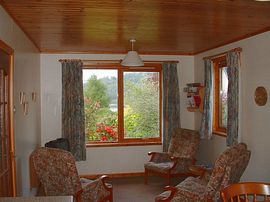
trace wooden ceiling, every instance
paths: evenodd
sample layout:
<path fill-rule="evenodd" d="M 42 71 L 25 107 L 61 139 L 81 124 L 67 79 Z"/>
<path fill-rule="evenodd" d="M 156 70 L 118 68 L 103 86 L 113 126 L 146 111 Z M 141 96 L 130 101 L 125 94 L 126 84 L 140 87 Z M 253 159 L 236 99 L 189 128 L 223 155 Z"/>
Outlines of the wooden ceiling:
<path fill-rule="evenodd" d="M 247 37 L 266 31 L 270 30 L 270 2 L 258 2 L 251 0 L 0 0 L 0 3 L 38 48 L 42 52 L 54 53 L 75 52 L 81 53 L 85 52 L 90 53 L 126 53 L 131 47 L 129 40 L 134 37 L 137 41 L 134 49 L 139 51 L 140 54 L 175 54 L 192 55 Z"/>

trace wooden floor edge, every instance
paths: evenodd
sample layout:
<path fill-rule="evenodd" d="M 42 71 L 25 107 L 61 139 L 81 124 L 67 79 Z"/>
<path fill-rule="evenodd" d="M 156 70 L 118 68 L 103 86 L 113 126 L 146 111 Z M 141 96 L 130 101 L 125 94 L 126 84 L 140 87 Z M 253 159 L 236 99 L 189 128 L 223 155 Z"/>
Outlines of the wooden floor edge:
<path fill-rule="evenodd" d="M 139 177 L 144 176 L 144 172 L 137 172 L 135 173 L 116 173 L 104 174 L 100 174 L 84 175 L 80 175 L 80 177 L 90 179 L 95 179 L 103 175 L 107 175 L 110 178 L 119 178 L 134 177 Z"/>

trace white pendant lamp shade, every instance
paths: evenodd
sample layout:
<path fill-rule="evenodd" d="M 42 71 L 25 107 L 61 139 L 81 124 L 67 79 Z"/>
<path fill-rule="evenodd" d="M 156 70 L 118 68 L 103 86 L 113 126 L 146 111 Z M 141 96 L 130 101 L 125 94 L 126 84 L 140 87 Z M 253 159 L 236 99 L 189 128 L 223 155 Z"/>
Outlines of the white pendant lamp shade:
<path fill-rule="evenodd" d="M 143 66 L 144 64 L 142 60 L 136 51 L 129 51 L 121 63 L 121 65 L 126 66 Z"/>
<path fill-rule="evenodd" d="M 131 39 L 130 41 L 132 44 L 132 50 L 128 52 L 124 59 L 122 60 L 121 65 L 124 66 L 144 66 L 144 64 L 142 60 L 136 51 L 133 50 L 133 43 L 137 41 L 135 39 Z"/>

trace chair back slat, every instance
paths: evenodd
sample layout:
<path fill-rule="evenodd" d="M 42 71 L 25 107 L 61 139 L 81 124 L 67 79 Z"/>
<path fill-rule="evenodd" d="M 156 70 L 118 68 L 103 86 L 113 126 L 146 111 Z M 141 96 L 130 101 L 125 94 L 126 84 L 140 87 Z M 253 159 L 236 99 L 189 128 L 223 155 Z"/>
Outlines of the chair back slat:
<path fill-rule="evenodd" d="M 222 190 L 221 191 L 221 197 L 223 201 L 224 202 L 228 202 L 230 201 L 235 202 L 237 198 L 237 201 L 247 201 L 245 202 L 252 201 L 267 201 L 269 202 L 270 192 L 270 185 L 269 183 L 251 182 L 241 182 L 243 183 L 239 183 L 230 185 Z"/>

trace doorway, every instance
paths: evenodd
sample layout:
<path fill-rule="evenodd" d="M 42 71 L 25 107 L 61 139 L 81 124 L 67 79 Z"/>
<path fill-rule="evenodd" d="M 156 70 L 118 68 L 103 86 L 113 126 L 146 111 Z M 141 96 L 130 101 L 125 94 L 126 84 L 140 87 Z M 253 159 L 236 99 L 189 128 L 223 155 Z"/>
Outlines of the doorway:
<path fill-rule="evenodd" d="M 0 197 L 16 196 L 16 174 L 15 157 L 14 134 L 14 130 L 13 101 L 13 61 L 14 53 L 13 49 L 6 44 L 0 40 Z"/>

